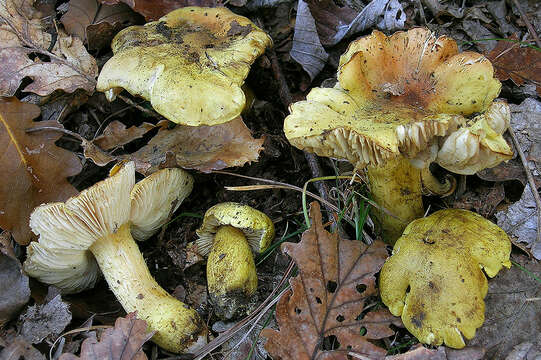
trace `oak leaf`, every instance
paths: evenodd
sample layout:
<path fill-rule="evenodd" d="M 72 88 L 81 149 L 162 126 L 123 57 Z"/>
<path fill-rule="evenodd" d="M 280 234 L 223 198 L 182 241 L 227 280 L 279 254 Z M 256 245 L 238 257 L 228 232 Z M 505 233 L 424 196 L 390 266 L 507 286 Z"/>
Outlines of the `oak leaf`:
<path fill-rule="evenodd" d="M 486 55 L 493 65 L 495 70 L 495 77 L 502 81 L 510 79 L 517 85 L 520 86 L 529 81 L 535 84 L 537 93 L 541 96 L 541 51 L 528 47 L 522 47 L 517 42 L 519 39 L 515 33 L 510 38 L 511 41 L 498 41 L 497 45 L 490 53 Z"/>
<path fill-rule="evenodd" d="M 59 360 L 146 360 L 147 358 L 142 349 L 142 345 L 146 342 L 153 336 L 153 332 L 147 333 L 147 324 L 144 320 L 136 319 L 136 313 L 130 313 L 124 318 L 117 318 L 114 328 L 109 328 L 104 331 L 99 341 L 94 338 L 88 338 L 83 343 L 81 349 L 80 357 L 70 354 L 62 354 Z"/>
<path fill-rule="evenodd" d="M 178 8 L 190 6 L 215 7 L 221 0 L 99 0 L 104 4 L 112 5 L 113 4 L 124 3 L 131 7 L 135 11 L 144 16 L 147 21 L 156 20 L 170 12 Z"/>
<path fill-rule="evenodd" d="M 88 44 L 89 49 L 94 50 L 104 48 L 109 46 L 114 35 L 125 27 L 136 24 L 143 18 L 133 11 L 125 4 L 120 3 L 112 5 L 100 4 L 98 0 L 70 0 L 68 4 L 68 10 L 61 18 L 62 23 L 69 34 L 79 37 L 84 42 Z"/>
<path fill-rule="evenodd" d="M 110 150 L 119 147 L 139 138 L 140 138 L 148 132 L 156 127 L 155 125 L 148 123 L 144 123 L 140 126 L 132 126 L 128 128 L 121 121 L 113 121 L 105 128 L 102 134 L 94 139 L 93 143 L 104 150 Z"/>
<path fill-rule="evenodd" d="M 96 78 L 98 70 L 95 59 L 86 51 L 80 39 L 69 36 L 62 29 L 58 29 L 56 38 L 45 31 L 40 19 L 40 13 L 32 7 L 33 0 L 0 0 L 0 96 L 13 96 L 19 87 L 23 79 L 27 77 L 34 80 L 22 90 L 44 96 L 60 89 L 70 93 L 80 88 L 88 92 L 93 92 L 96 84 Z"/>
<path fill-rule="evenodd" d="M 61 132 L 51 131 L 42 131 L 29 134 L 24 131 L 36 125 L 61 128 L 60 124 L 55 121 L 43 121 L 35 124 L 32 120 L 40 115 L 39 106 L 20 102 L 15 98 L 0 98 L 0 148 L 2 152 L 0 156 L 0 217 L 0 227 L 11 232 L 15 240 L 21 244 L 27 244 L 30 240 L 29 215 L 34 208 L 42 203 L 65 200 L 69 197 L 76 194 L 77 190 L 67 181 L 66 177 L 78 174 L 81 170 L 81 165 L 76 155 L 64 149 L 55 146 L 54 142 L 62 136 Z"/>
<path fill-rule="evenodd" d="M 368 312 L 363 309 L 369 297 L 377 295 L 375 274 L 380 270 L 387 256 L 385 246 L 380 240 L 368 247 L 360 242 L 341 239 L 335 234 L 328 233 L 323 227 L 319 204 L 315 202 L 311 204 L 310 214 L 313 226 L 303 234 L 300 244 L 284 243 L 281 249 L 293 258 L 298 268 L 298 275 L 290 280 L 292 290 L 282 296 L 276 307 L 276 319 L 280 330 L 263 329 L 262 335 L 268 339 L 265 347 L 274 359 L 337 359 L 360 358 L 381 359 L 385 357 L 386 350 L 373 344 L 369 340 L 385 338 L 394 334 L 388 325 L 392 323 L 401 324 L 386 310 L 381 310 Z M 337 349 L 325 349 L 324 342 L 336 337 Z"/>

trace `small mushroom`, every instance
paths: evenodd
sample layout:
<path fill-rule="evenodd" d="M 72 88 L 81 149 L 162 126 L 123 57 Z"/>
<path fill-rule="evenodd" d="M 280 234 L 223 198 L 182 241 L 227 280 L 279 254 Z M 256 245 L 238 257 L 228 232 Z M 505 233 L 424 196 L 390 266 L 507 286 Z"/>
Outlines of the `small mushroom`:
<path fill-rule="evenodd" d="M 254 259 L 254 255 L 263 251 L 269 246 L 274 236 L 274 225 L 267 215 L 249 206 L 231 202 L 216 204 L 205 213 L 202 226 L 197 230 L 198 239 L 196 245 L 201 255 L 208 256 L 207 265 L 207 282 L 210 299 L 218 316 L 225 319 L 230 319 L 247 311 L 255 301 L 255 295 L 257 288 L 257 277 Z"/>
<path fill-rule="evenodd" d="M 423 188 L 439 194 L 447 194 L 453 190 L 453 181 L 442 183 L 433 178 L 427 167 L 433 161 L 450 170 L 462 174 L 469 174 L 486 167 L 491 167 L 511 158 L 513 153 L 502 134 L 509 125 L 510 112 L 507 103 L 494 100 L 501 89 L 501 83 L 494 78 L 492 65 L 483 55 L 472 52 L 459 53 L 455 41 L 445 36 L 435 37 L 428 29 L 417 28 L 404 32 L 398 32 L 389 37 L 378 31 L 352 42 L 341 57 L 338 72 L 338 82 L 334 88 L 313 88 L 305 100 L 290 105 L 290 114 L 284 121 L 284 132 L 291 144 L 299 148 L 319 155 L 348 160 L 358 169 L 366 168 L 371 192 L 376 203 L 391 211 L 399 220 L 375 209 L 373 213 L 379 221 L 385 239 L 393 244 L 409 222 L 423 215 Z"/>
<path fill-rule="evenodd" d="M 479 215 L 469 211 L 456 209 L 440 210 L 427 217 L 416 220 L 409 224 L 394 246 L 392 255 L 385 263 L 380 274 L 380 292 L 383 301 L 395 316 L 401 316 L 404 325 L 420 342 L 436 346 L 445 343 L 448 347 L 461 348 L 465 346 L 463 336 L 468 339 L 473 338 L 476 330 L 484 323 L 484 298 L 488 291 L 487 279 L 482 270 L 490 277 L 494 277 L 503 266 L 510 268 L 511 243 L 505 232 L 497 226 Z"/>
<path fill-rule="evenodd" d="M 177 353 L 190 352 L 206 343 L 207 328 L 197 312 L 170 295 L 156 283 L 149 271 L 132 235 L 141 240 L 150 237 L 165 221 L 170 213 L 176 210 L 185 197 L 190 193 L 193 186 L 193 178 L 186 171 L 179 169 L 163 169 L 135 184 L 135 166 L 133 161 L 113 169 L 111 176 L 62 203 L 52 203 L 40 205 L 31 214 L 30 225 L 33 232 L 39 236 L 39 242 L 32 242 L 27 249 L 28 256 L 23 269 L 31 276 L 42 282 L 54 285 L 66 294 L 79 292 L 94 286 L 101 270 L 112 291 L 127 312 L 137 311 L 137 317 L 146 321 L 150 331 L 157 331 L 152 340 L 166 350 Z"/>
<path fill-rule="evenodd" d="M 196 7 L 184 7 L 173 11 L 156 21 L 147 23 L 143 26 L 131 26 L 118 33 L 113 40 L 111 45 L 114 55 L 104 66 L 98 78 L 97 90 L 104 92 L 111 102 L 122 89 L 148 100 L 156 111 L 173 122 L 192 126 L 215 125 L 227 122 L 239 116 L 245 104 L 245 95 L 241 88 L 253 62 L 272 44 L 271 38 L 248 19 L 235 14 L 225 7 L 212 8 Z"/>

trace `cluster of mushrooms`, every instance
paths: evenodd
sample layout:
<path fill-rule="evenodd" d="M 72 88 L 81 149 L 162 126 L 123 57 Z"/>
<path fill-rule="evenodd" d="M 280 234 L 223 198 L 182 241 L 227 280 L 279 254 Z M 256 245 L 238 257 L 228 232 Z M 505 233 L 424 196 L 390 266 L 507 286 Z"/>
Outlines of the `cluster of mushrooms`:
<path fill-rule="evenodd" d="M 378 31 L 352 42 L 340 59 L 335 87 L 312 89 L 305 100 L 292 104 L 284 125 L 284 133 L 293 146 L 319 155 L 350 161 L 358 172 L 365 169 L 374 201 L 389 211 L 372 210 L 385 240 L 395 247 L 380 274 L 381 297 L 394 315 L 401 316 L 406 328 L 423 343 L 461 348 L 483 322 L 487 280 L 483 271 L 492 278 L 503 267 L 510 267 L 511 242 L 499 227 L 471 211 L 444 209 L 424 218 L 422 194 L 450 194 L 454 189 L 453 178 L 435 179 L 428 167 L 433 162 L 457 174 L 471 174 L 512 158 L 513 152 L 502 136 L 509 125 L 510 113 L 507 103 L 495 100 L 502 85 L 494 78 L 492 64 L 483 56 L 473 52 L 459 52 L 455 41 L 445 36 L 435 37 L 428 29 L 418 28 L 388 36 Z M 29 224 L 39 240 L 30 244 L 24 271 L 45 283 L 55 285 L 68 295 L 93 287 L 101 272 L 124 309 L 147 321 L 150 330 L 156 332 L 152 341 L 174 353 L 192 352 L 207 342 L 207 327 L 197 312 L 168 294 L 152 278 L 134 240 L 143 241 L 153 236 L 192 191 L 193 179 L 189 173 L 179 168 L 161 169 L 136 184 L 134 162 L 125 162 L 113 167 L 109 177 L 63 203 L 43 204 L 33 211 Z M 269 36 L 247 19 L 224 8 L 185 7 L 172 12 L 157 21 L 124 29 L 112 41 L 113 56 L 103 67 L 96 87 L 111 100 L 123 90 L 148 100 L 157 112 L 173 122 L 185 125 L 217 125 L 238 118 L 246 101 L 241 87 L 254 60 L 273 44 Z M 257 278 L 253 255 L 268 248 L 274 237 L 273 223 L 266 215 L 246 205 L 225 202 L 209 208 L 198 231 L 197 248 L 207 259 L 207 280 L 210 299 L 217 315 L 227 320 L 246 313 L 254 301 L 257 288 Z M 209 92 L 213 97 L 197 96 Z"/>

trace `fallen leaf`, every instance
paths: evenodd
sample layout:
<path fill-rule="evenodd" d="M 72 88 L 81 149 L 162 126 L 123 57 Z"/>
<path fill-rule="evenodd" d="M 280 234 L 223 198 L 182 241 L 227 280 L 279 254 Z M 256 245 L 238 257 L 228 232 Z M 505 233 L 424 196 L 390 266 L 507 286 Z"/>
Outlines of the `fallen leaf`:
<path fill-rule="evenodd" d="M 505 210 L 496 213 L 497 223 L 508 235 L 514 238 L 517 242 L 525 243 L 527 247 L 531 249 L 532 254 L 536 259 L 541 260 L 541 244 L 536 242 L 537 234 L 537 217 L 536 204 L 529 183 L 525 188 L 520 200 L 516 202 Z"/>
<path fill-rule="evenodd" d="M 43 355 L 35 348 L 30 344 L 21 336 L 17 336 L 8 340 L 6 345 L 2 351 L 0 351 L 0 360 L 17 360 L 21 359 L 28 360 L 46 360 L 47 358 Z"/>
<path fill-rule="evenodd" d="M 138 14 L 131 10 L 129 6 L 121 3 L 113 5 L 100 4 L 98 0 L 71 0 L 68 4 L 68 11 L 61 17 L 61 21 L 68 33 L 72 35 L 77 36 L 89 45 L 89 49 L 94 50 L 107 47 L 116 33 L 127 26 L 138 24 L 142 18 Z"/>
<path fill-rule="evenodd" d="M 142 349 L 142 345 L 152 337 L 153 333 L 146 333 L 147 325 L 145 321 L 137 319 L 135 313 L 130 313 L 124 318 L 117 318 L 114 328 L 109 328 L 104 331 L 99 341 L 90 337 L 83 342 L 81 349 L 80 358 L 72 354 L 62 354 L 59 360 L 129 360 L 146 360 L 147 358 Z"/>
<path fill-rule="evenodd" d="M 280 331 L 266 329 L 261 333 L 267 340 L 265 347 L 274 359 L 338 359 L 359 358 L 381 359 L 385 357 L 386 350 L 375 345 L 370 340 L 385 338 L 395 334 L 388 325 L 401 323 L 386 310 L 366 312 L 363 308 L 368 298 L 377 294 L 375 275 L 381 268 L 387 256 L 385 245 L 380 240 L 368 247 L 360 242 L 341 239 L 335 234 L 328 233 L 323 227 L 319 203 L 313 202 L 310 209 L 312 227 L 303 234 L 300 244 L 284 243 L 281 249 L 293 258 L 298 268 L 298 275 L 290 279 L 291 291 L 285 293 L 276 305 L 276 318 Z M 325 348 L 325 343 L 331 340 L 334 336 L 336 349 Z"/>
<path fill-rule="evenodd" d="M 443 346 L 440 346 L 436 349 L 429 349 L 422 346 L 422 344 L 419 344 L 414 347 L 405 353 L 386 357 L 385 360 L 478 360 L 483 359 L 485 352 L 483 348 L 479 347 L 466 347 L 462 349 L 454 349 Z"/>
<path fill-rule="evenodd" d="M 502 81 L 510 79 L 517 85 L 520 86 L 529 81 L 533 82 L 537 87 L 537 92 L 541 97 L 541 51 L 528 47 L 523 47 L 516 41 L 520 41 L 516 33 L 509 38 L 510 41 L 500 40 L 492 51 L 486 55 L 493 65 L 495 70 L 495 77 Z"/>
<path fill-rule="evenodd" d="M 32 7 L 33 0 L 1 0 L 0 5 L 0 67 L 0 96 L 13 96 L 26 76 L 34 81 L 23 88 L 23 92 L 33 92 L 42 96 L 49 94 L 60 89 L 70 93 L 80 88 L 90 93 L 94 91 L 98 70 L 95 59 L 88 54 L 80 39 L 71 37 L 58 28 L 56 40 L 44 30 L 40 18 L 41 14 Z"/>
<path fill-rule="evenodd" d="M 147 21 L 156 20 L 170 12 L 178 8 L 189 6 L 215 7 L 222 2 L 219 0 L 99 0 L 104 4 L 110 5 L 117 4 L 121 2 L 126 4 L 134 10 L 144 16 Z"/>
<path fill-rule="evenodd" d="M 515 346 L 512 351 L 508 354 L 505 360 L 524 360 L 537 359 L 541 358 L 541 335 L 538 335 L 536 343 L 530 342 L 531 341 L 524 342 Z"/>
<path fill-rule="evenodd" d="M 290 55 L 296 62 L 300 64 L 310 77 L 312 81 L 321 71 L 325 65 L 329 56 L 320 42 L 316 28 L 316 23 L 306 2 L 302 0 L 299 0 L 298 5 L 292 47 L 290 51 Z"/>
<path fill-rule="evenodd" d="M 0 99 L 0 148 L 3 152 L 0 156 L 0 165 L 2 169 L 0 176 L 0 227 L 11 232 L 17 243 L 27 245 L 30 241 L 29 216 L 34 207 L 46 202 L 63 201 L 78 192 L 65 178 L 78 174 L 81 170 L 81 164 L 76 155 L 64 149 L 55 146 L 54 142 L 61 137 L 62 133 L 54 131 L 43 131 L 27 134 L 24 130 L 37 126 L 47 126 L 61 128 L 60 124 L 54 121 L 43 121 L 36 124 L 31 120 L 39 116 L 39 106 L 23 103 L 14 98 Z"/>
<path fill-rule="evenodd" d="M 67 304 L 63 302 L 59 294 L 50 301 L 43 305 L 38 305 L 30 306 L 24 314 L 18 319 L 23 323 L 20 332 L 22 337 L 30 343 L 35 344 L 42 342 L 45 338 L 54 337 L 60 334 L 72 320 L 72 316 Z"/>
<path fill-rule="evenodd" d="M 120 157 L 135 161 L 137 170 L 145 175 L 156 170 L 166 161 L 168 153 L 173 163 L 169 163 L 168 166 L 178 166 L 188 169 L 194 169 L 204 172 L 208 172 L 234 166 L 243 166 L 246 162 L 257 161 L 264 139 L 254 139 L 240 117 L 229 122 L 213 126 L 203 126 L 195 127 L 178 125 L 170 130 L 162 128 L 144 147 L 132 154 Z"/>
<path fill-rule="evenodd" d="M 470 341 L 469 345 L 483 346 L 486 350 L 486 358 L 494 360 L 505 359 L 515 346 L 524 342 L 538 342 L 537 346 L 541 345 L 541 339 L 538 339 L 541 333 L 541 318 L 540 293 L 541 263 L 534 260 L 530 260 L 525 256 L 519 255 L 513 257 L 514 262 L 520 264 L 521 268 L 514 264 L 509 270 L 500 271 L 496 277 L 490 281 L 488 293 L 485 299 L 486 305 L 485 321 L 482 327 L 478 329 L 475 337 Z"/>
<path fill-rule="evenodd" d="M 21 264 L 14 255 L 9 234 L 6 233 L 0 234 L 0 284 L 2 284 L 2 290 L 0 293 L 0 328 L 6 323 L 18 314 L 19 310 L 27 303 L 30 297 L 29 278 L 23 273 Z"/>
<path fill-rule="evenodd" d="M 144 123 L 140 126 L 132 126 L 128 128 L 121 121 L 112 121 L 105 129 L 101 135 L 95 138 L 92 142 L 104 150 L 110 150 L 126 144 L 141 137 L 149 131 L 155 128 L 155 125 L 148 123 Z"/>

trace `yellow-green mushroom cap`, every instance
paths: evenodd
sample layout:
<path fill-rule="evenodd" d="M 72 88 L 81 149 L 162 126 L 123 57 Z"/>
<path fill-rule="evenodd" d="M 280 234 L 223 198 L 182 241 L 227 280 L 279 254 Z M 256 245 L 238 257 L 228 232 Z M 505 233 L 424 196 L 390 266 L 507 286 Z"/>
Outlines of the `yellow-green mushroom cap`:
<path fill-rule="evenodd" d="M 510 267 L 511 242 L 505 232 L 497 226 L 479 215 L 469 211 L 456 209 L 448 209 L 439 211 L 427 217 L 411 222 L 396 243 L 392 255 L 383 266 L 380 276 L 380 292 L 383 301 L 395 316 L 400 316 L 407 329 L 422 343 L 434 345 L 445 343 L 448 347 L 461 348 L 465 346 L 464 338 L 471 339 L 484 321 L 484 299 L 488 289 L 487 280 L 482 270 L 490 277 L 494 277 L 503 266 Z"/>
<path fill-rule="evenodd" d="M 212 246 L 214 237 L 218 229 L 222 226 L 229 225 L 242 231 L 246 238 L 254 254 L 262 252 L 269 246 L 274 236 L 274 226 L 271 220 L 266 214 L 247 205 L 233 202 L 225 202 L 213 206 L 206 212 L 201 226 L 196 232 L 199 238 L 196 242 L 199 254 L 207 256 Z"/>
<path fill-rule="evenodd" d="M 468 122 L 467 117 L 487 110 L 499 93 L 501 86 L 500 82 L 494 78 L 492 65 L 483 55 L 472 52 L 459 53 L 455 41 L 445 36 L 437 38 L 428 29 L 418 28 L 403 32 L 398 32 L 388 37 L 378 31 L 352 42 L 345 54 L 341 55 L 338 71 L 338 82 L 334 88 L 313 88 L 306 99 L 290 105 L 290 114 L 284 121 L 284 131 L 291 144 L 301 149 L 323 156 L 349 160 L 357 169 L 369 165 L 382 166 L 388 159 L 400 156 L 414 157 L 432 145 L 436 137 L 444 137 Z"/>
<path fill-rule="evenodd" d="M 235 14 L 226 8 L 185 7 L 173 11 L 156 21 L 148 23 L 143 26 L 132 26 L 123 30 L 116 35 L 111 45 L 114 55 L 104 66 L 98 78 L 97 90 L 104 92 L 111 101 L 122 88 L 149 101 L 156 111 L 173 122 L 192 126 L 215 125 L 230 121 L 240 115 L 245 103 L 245 96 L 241 88 L 252 64 L 272 43 L 271 38 L 248 19 Z"/>

